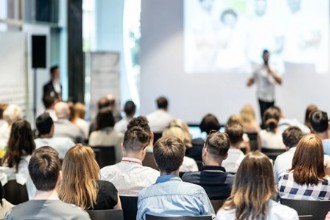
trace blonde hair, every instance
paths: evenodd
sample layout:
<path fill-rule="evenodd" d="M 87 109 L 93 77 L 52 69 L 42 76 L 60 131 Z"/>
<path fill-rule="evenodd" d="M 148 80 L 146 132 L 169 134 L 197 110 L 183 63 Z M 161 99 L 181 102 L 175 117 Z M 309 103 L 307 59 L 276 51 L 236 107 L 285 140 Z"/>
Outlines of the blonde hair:
<path fill-rule="evenodd" d="M 63 180 L 59 188 L 59 196 L 61 200 L 67 203 L 75 204 L 83 209 L 93 208 L 97 198 L 98 186 L 97 182 L 99 179 L 99 172 L 100 168 L 95 159 L 95 155 L 91 147 L 86 147 L 80 144 L 78 144 L 73 147 L 69 149 L 64 158 L 62 166 Z"/>
<path fill-rule="evenodd" d="M 10 125 L 11 125 L 15 122 L 23 118 L 23 115 L 22 110 L 20 106 L 13 104 L 9 104 L 5 110 L 4 109 L 3 116 L 4 120 Z"/>
<path fill-rule="evenodd" d="M 258 219 L 260 218 L 264 220 L 267 218 L 268 210 L 268 201 L 274 198 L 276 192 L 273 174 L 273 170 L 272 165 L 267 156 L 260 152 L 256 151 L 248 154 L 246 156 L 241 163 L 238 169 L 230 196 L 221 208 L 225 210 L 236 209 L 236 220 L 251 219 Z"/>
<path fill-rule="evenodd" d="M 183 141 L 186 147 L 188 148 L 192 147 L 192 137 L 189 131 L 189 129 L 187 123 L 180 119 L 176 119 L 172 121 L 171 121 L 167 129 L 164 130 L 163 135 L 164 137 L 164 133 L 167 137 L 169 136 L 173 136 L 177 137 L 182 141 Z"/>
<path fill-rule="evenodd" d="M 255 111 L 253 107 L 250 105 L 248 104 L 243 106 L 240 112 L 240 117 L 244 125 L 245 124 L 250 124 L 255 121 L 256 121 L 256 116 Z"/>

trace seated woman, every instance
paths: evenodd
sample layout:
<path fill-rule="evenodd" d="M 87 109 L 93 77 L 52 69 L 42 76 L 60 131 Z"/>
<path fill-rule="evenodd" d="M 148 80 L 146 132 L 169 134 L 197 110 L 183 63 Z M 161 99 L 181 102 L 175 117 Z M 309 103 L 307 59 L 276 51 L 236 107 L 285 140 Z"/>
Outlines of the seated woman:
<path fill-rule="evenodd" d="M 172 126 L 170 126 L 163 131 L 162 137 L 176 137 L 178 138 L 185 143 L 185 146 L 187 150 L 188 146 L 191 146 L 191 142 L 188 138 L 188 134 L 180 127 L 172 123 Z M 184 156 L 183 162 L 179 170 L 181 172 L 198 171 L 198 167 L 196 161 L 190 157 Z"/>
<path fill-rule="evenodd" d="M 121 209 L 121 204 L 117 190 L 111 182 L 99 180 L 99 173 L 100 169 L 95 159 L 94 151 L 90 147 L 86 147 L 78 144 L 73 147 L 67 152 L 62 165 L 63 180 L 59 188 L 59 196 L 61 200 L 67 203 L 75 204 L 83 209 L 97 210 L 114 209 L 112 208 Z"/>
<path fill-rule="evenodd" d="M 92 146 L 114 146 L 115 148 L 116 159 L 116 163 L 121 161 L 122 157 L 122 149 L 121 145 L 123 141 L 123 134 L 118 132 L 114 130 L 115 121 L 112 110 L 109 108 L 103 108 L 105 109 L 101 109 L 97 115 L 96 122 L 96 131 L 92 132 L 89 138 L 89 145 Z"/>
<path fill-rule="evenodd" d="M 322 140 L 314 134 L 310 134 L 303 137 L 299 142 L 296 149 L 292 162 L 292 168 L 288 171 L 282 174 L 280 177 L 278 185 L 279 196 L 282 198 L 302 200 L 330 200 L 330 177 L 325 174 L 324 163 L 324 153 L 322 144 Z"/>
<path fill-rule="evenodd" d="M 263 118 L 263 123 L 265 127 L 265 129 L 261 130 L 259 133 L 261 141 L 261 144 L 262 148 L 271 149 L 285 149 L 285 146 L 282 140 L 282 136 L 280 130 L 278 129 L 278 125 L 280 118 L 280 113 L 277 108 L 271 107 L 265 111 Z"/>
<path fill-rule="evenodd" d="M 244 105 L 240 111 L 240 113 L 239 115 L 242 121 L 242 124 L 244 128 L 244 132 L 249 133 L 255 133 L 259 132 L 260 128 L 260 127 L 257 121 L 256 122 L 256 117 L 254 109 L 251 105 Z"/>
<path fill-rule="evenodd" d="M 288 207 L 273 201 L 276 193 L 272 165 L 268 157 L 257 151 L 247 154 L 243 160 L 237 172 L 231 193 L 231 196 L 227 199 L 222 207 L 217 214 L 217 219 L 235 219 L 239 220 L 252 219 L 275 219 L 298 220 L 298 215 L 296 211 Z"/>
<path fill-rule="evenodd" d="M 36 191 L 36 189 L 30 177 L 28 170 L 28 166 L 32 153 L 35 149 L 35 143 L 33 139 L 32 129 L 31 128 L 30 123 L 24 120 L 19 120 L 14 122 L 12 126 L 9 138 L 7 150 L 4 157 L 2 161 L 2 166 L 1 171 L 7 174 L 8 181 L 9 180 L 17 179 L 15 180 L 22 185 L 26 184 L 27 189 L 28 193 L 29 199 L 33 198 Z"/>

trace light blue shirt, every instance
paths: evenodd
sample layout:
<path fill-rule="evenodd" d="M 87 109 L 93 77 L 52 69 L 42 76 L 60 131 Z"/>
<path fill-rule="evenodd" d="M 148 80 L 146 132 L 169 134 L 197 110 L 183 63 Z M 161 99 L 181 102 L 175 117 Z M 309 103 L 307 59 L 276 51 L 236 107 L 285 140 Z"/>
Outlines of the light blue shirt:
<path fill-rule="evenodd" d="M 321 142 L 323 142 L 324 154 L 329 155 L 330 157 L 330 139 L 325 139 Z"/>
<path fill-rule="evenodd" d="M 145 215 L 148 214 L 158 216 L 182 216 L 215 215 L 212 205 L 204 189 L 200 186 L 182 181 L 179 177 L 172 175 L 163 175 L 158 178 L 155 184 L 148 187 L 141 191 L 138 198 L 138 211 L 136 219 L 139 220 L 145 220 Z"/>

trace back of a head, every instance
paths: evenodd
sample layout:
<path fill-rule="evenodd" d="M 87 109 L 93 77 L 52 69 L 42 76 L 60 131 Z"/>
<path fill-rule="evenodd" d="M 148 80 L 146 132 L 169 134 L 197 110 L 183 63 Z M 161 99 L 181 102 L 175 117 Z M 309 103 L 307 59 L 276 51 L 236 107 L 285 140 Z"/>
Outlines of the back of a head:
<path fill-rule="evenodd" d="M 98 108 L 98 110 L 100 110 L 104 108 L 106 108 L 110 106 L 110 102 L 108 98 L 107 97 L 103 97 L 99 99 L 97 104 Z"/>
<path fill-rule="evenodd" d="M 245 123 L 249 124 L 256 120 L 256 117 L 254 109 L 251 105 L 244 105 L 241 110 L 240 112 L 240 116 L 243 122 L 244 123 Z"/>
<path fill-rule="evenodd" d="M 230 141 L 228 136 L 226 133 L 222 133 L 218 131 L 212 133 L 210 133 L 207 138 L 205 142 L 205 146 L 207 149 L 209 154 L 215 159 L 222 160 L 227 154 L 230 147 Z"/>
<path fill-rule="evenodd" d="M 53 124 L 54 124 L 52 119 L 48 113 L 44 113 L 37 117 L 36 122 L 36 126 L 39 135 L 43 135 L 50 134 L 52 130 Z"/>
<path fill-rule="evenodd" d="M 73 122 L 76 120 L 77 115 L 74 107 L 74 103 L 70 101 L 68 102 L 67 103 L 69 107 L 70 113 L 69 119 L 72 123 Z"/>
<path fill-rule="evenodd" d="M 326 132 L 329 126 L 328 117 L 327 113 L 323 111 L 318 110 L 318 111 L 313 112 L 310 117 L 310 121 L 313 132 L 314 130 L 317 134 L 318 133 Z"/>
<path fill-rule="evenodd" d="M 225 131 L 227 134 L 230 140 L 231 145 L 237 145 L 239 143 L 243 141 L 243 128 L 241 124 L 233 122 L 226 125 Z"/>
<path fill-rule="evenodd" d="M 124 106 L 124 111 L 126 115 L 126 116 L 131 117 L 133 117 L 136 111 L 136 106 L 134 102 L 130 100 L 126 102 Z"/>
<path fill-rule="evenodd" d="M 150 141 L 151 135 L 152 134 L 146 131 L 142 128 L 137 126 L 133 127 L 132 127 L 127 130 L 124 135 L 123 145 L 127 153 L 128 152 L 132 152 L 136 153 L 146 148 L 148 145 Z"/>
<path fill-rule="evenodd" d="M 96 120 L 96 128 L 97 130 L 101 130 L 108 127 L 113 127 L 115 125 L 115 121 L 112 110 L 109 108 L 103 108 L 98 112 Z"/>
<path fill-rule="evenodd" d="M 199 126 L 201 132 L 206 132 L 208 135 L 212 130 L 216 130 L 216 131 L 220 129 L 220 124 L 217 118 L 217 117 L 212 114 L 208 114 L 204 116 Z"/>
<path fill-rule="evenodd" d="M 149 133 L 151 133 L 151 131 L 148 120 L 145 116 L 139 116 L 134 118 L 128 123 L 127 128 L 127 130 L 131 129 L 133 127 L 139 127 L 143 129 L 145 131 Z"/>
<path fill-rule="evenodd" d="M 184 142 L 187 148 L 192 146 L 192 136 L 189 131 L 189 128 L 186 122 L 180 119 L 176 119 L 172 121 L 171 121 L 168 127 L 177 127 L 181 129 L 183 133 L 184 137 Z"/>
<path fill-rule="evenodd" d="M 35 149 L 35 144 L 32 131 L 31 126 L 29 122 L 25 120 L 19 120 L 15 122 L 14 122 L 11 129 L 10 136 L 8 142 L 7 150 L 3 161 L 7 163 L 9 167 L 14 167 L 17 169 L 22 156 L 27 155 L 31 155 L 32 153 Z"/>
<path fill-rule="evenodd" d="M 108 93 L 107 98 L 109 101 L 109 107 L 114 108 L 115 108 L 116 104 L 116 97 L 114 95 L 110 94 L 109 95 Z"/>
<path fill-rule="evenodd" d="M 54 105 L 55 105 L 56 100 L 55 97 L 49 95 L 45 95 L 43 98 L 43 104 L 46 110 L 49 109 Z"/>
<path fill-rule="evenodd" d="M 83 103 L 77 102 L 76 104 L 75 102 L 74 109 L 77 116 L 78 117 L 82 119 L 86 118 L 85 117 L 86 111 L 85 105 Z"/>
<path fill-rule="evenodd" d="M 157 164 L 161 172 L 162 171 L 168 173 L 170 173 L 178 170 L 181 165 L 182 165 L 184 156 L 185 156 L 185 147 L 183 142 L 179 139 L 175 137 L 162 137 L 155 143 L 153 153 L 154 151 L 154 157 Z"/>
<path fill-rule="evenodd" d="M 168 108 L 168 101 L 166 97 L 162 96 L 160 98 L 159 96 L 156 100 L 157 108 L 159 109 L 163 109 L 167 110 Z"/>
<path fill-rule="evenodd" d="M 1 102 L 0 105 L 0 119 L 3 119 L 3 113 L 8 106 L 8 104 L 3 102 Z"/>
<path fill-rule="evenodd" d="M 298 143 L 303 136 L 303 134 L 300 128 L 295 126 L 291 126 L 283 131 L 282 136 L 283 142 L 285 146 L 289 148 L 296 147 Z"/>
<path fill-rule="evenodd" d="M 278 123 L 280 119 L 280 113 L 278 109 L 277 108 L 269 107 L 264 113 L 263 118 L 263 122 L 264 124 L 266 129 L 272 132 L 275 132 L 278 125 Z"/>
<path fill-rule="evenodd" d="M 36 149 L 33 153 L 28 166 L 29 173 L 32 180 L 37 190 L 44 191 L 50 191 L 55 189 L 58 179 L 59 174 L 61 169 L 61 166 L 57 151 L 51 147 L 46 146 Z"/>
<path fill-rule="evenodd" d="M 97 182 L 100 168 L 95 159 L 95 155 L 91 147 L 84 146 L 80 144 L 78 144 L 73 147 L 69 149 L 64 158 L 62 167 L 63 177 L 64 181 L 61 183 L 59 191 L 59 196 L 61 200 L 67 203 L 71 203 L 76 205 L 84 209 L 92 208 L 95 203 L 97 195 Z"/>
<path fill-rule="evenodd" d="M 307 127 L 311 128 L 310 119 L 312 113 L 318 111 L 318 107 L 316 105 L 312 104 L 310 105 L 308 105 L 305 112 L 305 120 L 304 122 Z"/>
<path fill-rule="evenodd" d="M 68 104 L 64 102 L 59 102 L 55 104 L 55 108 L 56 116 L 60 119 L 69 119 L 70 117 L 70 109 Z"/>
<path fill-rule="evenodd" d="M 20 106 L 13 104 L 9 104 L 5 110 L 4 109 L 3 116 L 4 120 L 6 120 L 9 125 L 13 124 L 14 122 L 19 120 L 23 118 L 23 115 L 22 110 Z"/>
<path fill-rule="evenodd" d="M 248 153 L 241 163 L 237 171 L 231 194 L 230 198 L 226 201 L 224 205 L 224 209 L 231 209 L 236 208 L 236 219 L 266 219 L 267 215 L 267 202 L 273 198 L 276 192 L 275 187 L 273 172 L 273 168 L 269 158 L 262 153 L 257 151 Z"/>
<path fill-rule="evenodd" d="M 163 137 L 175 137 L 179 139 L 183 142 L 186 143 L 187 141 L 185 135 L 185 133 L 182 128 L 175 126 L 170 126 L 172 127 L 168 127 L 163 131 L 162 136 Z M 185 147 L 187 147 L 186 145 L 185 143 Z"/>
<path fill-rule="evenodd" d="M 50 74 L 53 75 L 56 70 L 60 68 L 59 67 L 58 65 L 54 65 L 50 67 Z"/>
<path fill-rule="evenodd" d="M 229 124 L 233 123 L 237 123 L 242 125 L 243 123 L 241 117 L 238 115 L 231 115 L 228 119 L 226 124 L 228 125 Z"/>
<path fill-rule="evenodd" d="M 293 175 L 295 182 L 302 185 L 305 184 L 318 184 L 320 179 L 323 179 L 325 175 L 324 166 L 324 153 L 323 148 L 322 141 L 317 135 L 313 134 L 309 134 L 302 137 L 297 146 L 294 156 L 292 160 L 292 166 L 291 170 L 293 170 Z"/>

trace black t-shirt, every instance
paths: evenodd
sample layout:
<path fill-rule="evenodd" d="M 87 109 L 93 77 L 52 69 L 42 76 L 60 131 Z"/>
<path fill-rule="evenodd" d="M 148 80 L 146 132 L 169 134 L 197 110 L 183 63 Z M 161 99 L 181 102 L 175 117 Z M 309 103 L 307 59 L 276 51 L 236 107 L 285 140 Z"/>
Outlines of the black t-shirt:
<path fill-rule="evenodd" d="M 114 206 L 117 205 L 118 201 L 118 192 L 114 185 L 111 183 L 107 181 L 99 180 L 98 183 L 98 192 L 97 197 L 96 204 L 94 204 L 94 210 L 100 210 L 113 209 Z"/>

